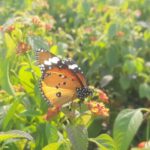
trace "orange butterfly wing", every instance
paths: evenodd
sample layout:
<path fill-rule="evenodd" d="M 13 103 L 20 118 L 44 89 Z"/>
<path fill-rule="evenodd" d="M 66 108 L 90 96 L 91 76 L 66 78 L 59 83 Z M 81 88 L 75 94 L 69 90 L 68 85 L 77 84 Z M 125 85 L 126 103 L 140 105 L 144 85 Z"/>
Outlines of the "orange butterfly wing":
<path fill-rule="evenodd" d="M 36 49 L 36 59 L 38 63 L 38 65 L 43 64 L 45 60 L 49 60 L 47 59 L 54 57 L 55 55 L 49 52 L 42 49 L 38 49 L 37 51 Z"/>
<path fill-rule="evenodd" d="M 80 71 L 80 70 L 76 64 L 73 61 L 67 60 L 64 61 L 57 57 L 51 53 L 42 49 L 40 49 L 36 51 L 36 56 L 40 67 L 42 72 L 42 76 L 40 84 L 41 91 L 43 95 L 49 103 L 50 104 L 57 106 L 59 105 L 59 106 L 69 102 L 77 98 L 77 89 L 87 87 L 86 81 L 84 76 Z"/>
<path fill-rule="evenodd" d="M 77 97 L 76 92 L 76 88 L 80 88 L 81 86 L 80 82 L 78 82 L 78 78 L 69 70 L 64 68 L 64 69 L 57 68 L 53 68 L 53 69 L 46 71 L 45 75 L 43 76 L 43 80 L 41 82 L 41 88 L 45 97 L 49 100 L 51 104 L 56 106 L 65 104 L 66 103 L 73 100 Z"/>

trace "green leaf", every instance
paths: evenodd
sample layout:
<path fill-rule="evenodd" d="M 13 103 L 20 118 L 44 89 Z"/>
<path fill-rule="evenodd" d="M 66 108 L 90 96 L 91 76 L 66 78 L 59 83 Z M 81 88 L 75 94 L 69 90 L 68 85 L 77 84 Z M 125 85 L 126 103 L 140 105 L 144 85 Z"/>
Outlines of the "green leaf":
<path fill-rule="evenodd" d="M 69 125 L 71 126 L 67 126 L 67 133 L 70 140 L 72 144 L 73 150 L 87 150 L 88 144 L 88 136 L 86 128 L 85 128 L 82 126 L 73 126 Z"/>
<path fill-rule="evenodd" d="M 41 37 L 37 36 L 29 36 L 28 39 L 28 41 L 33 50 L 39 49 L 42 48 L 48 50 L 49 50 L 49 46 L 47 42 L 44 41 Z"/>
<path fill-rule="evenodd" d="M 31 135 L 23 131 L 17 130 L 12 130 L 10 131 L 4 132 L 0 132 L 0 142 L 8 140 L 8 139 L 17 138 L 21 139 L 24 138 L 28 140 L 33 140 L 33 139 Z"/>
<path fill-rule="evenodd" d="M 22 40 L 23 38 L 22 31 L 20 29 L 16 28 L 15 27 L 15 31 L 14 29 L 11 33 L 12 38 L 16 41 L 17 41 L 17 42 Z"/>
<path fill-rule="evenodd" d="M 9 109 L 11 105 L 9 104 L 4 106 L 2 106 L 4 105 L 0 106 L 0 125 L 1 127 L 1 123 L 6 114 Z"/>
<path fill-rule="evenodd" d="M 4 39 L 6 46 L 7 50 L 6 55 L 6 59 L 9 59 L 11 57 L 12 59 L 15 53 L 16 45 L 14 41 L 8 33 L 5 33 L 4 35 Z"/>
<path fill-rule="evenodd" d="M 54 143 L 51 143 L 44 147 L 42 150 L 52 150 L 50 149 L 55 150 L 59 150 L 60 143 L 58 142 Z"/>
<path fill-rule="evenodd" d="M 136 65 L 136 69 L 138 73 L 142 72 L 144 68 L 144 60 L 141 58 L 136 58 L 135 63 Z"/>
<path fill-rule="evenodd" d="M 126 60 L 123 67 L 124 72 L 126 72 L 130 74 L 141 73 L 143 70 L 143 66 L 144 68 L 143 63 L 144 65 L 144 60 L 140 58 L 137 58 L 133 60 Z"/>
<path fill-rule="evenodd" d="M 66 141 L 62 141 L 55 143 L 51 143 L 44 147 L 42 150 L 51 150 L 49 149 L 56 150 L 71 150 L 70 145 L 70 143 Z"/>
<path fill-rule="evenodd" d="M 81 105 L 81 111 L 84 111 L 82 112 L 84 113 L 81 112 L 80 116 L 76 119 L 76 124 L 85 126 L 86 127 L 87 127 L 89 122 L 90 122 L 91 118 L 92 117 L 90 112 L 85 110 L 87 109 L 85 105 Z M 86 111 L 86 112 L 85 113 L 85 111 Z"/>
<path fill-rule="evenodd" d="M 126 76 L 122 74 L 119 80 L 120 83 L 122 88 L 125 90 L 129 88 L 130 84 L 130 79 Z"/>
<path fill-rule="evenodd" d="M 2 89 L 3 89 L 9 93 L 9 94 L 14 95 L 15 95 L 15 93 L 13 89 L 12 85 L 10 81 L 9 74 L 9 63 L 8 59 L 4 59 L 0 57 L 0 62 L 1 60 L 0 67 L 0 77 L 1 85 Z"/>
<path fill-rule="evenodd" d="M 106 55 L 106 59 L 108 66 L 112 68 L 116 66 L 119 62 L 119 51 L 115 48 L 117 47 L 111 47 L 113 48 L 109 49 Z"/>
<path fill-rule="evenodd" d="M 105 134 L 101 134 L 101 135 L 95 138 L 91 138 L 90 141 L 95 142 L 93 143 L 97 144 L 98 148 L 100 148 L 100 150 L 103 149 L 101 150 L 106 150 L 104 149 L 109 150 L 116 150 L 117 148 L 114 141 L 109 135 Z"/>
<path fill-rule="evenodd" d="M 71 146 L 69 142 L 70 141 L 62 141 L 59 147 L 59 150 L 71 150 Z"/>
<path fill-rule="evenodd" d="M 108 34 L 109 38 L 113 38 L 116 34 L 118 26 L 118 25 L 114 23 L 110 23 L 112 24 L 109 24 L 108 30 Z"/>
<path fill-rule="evenodd" d="M 49 125 L 51 124 L 46 124 L 46 128 L 45 129 L 46 131 L 45 132 L 49 143 L 50 141 L 51 143 L 55 142 L 59 139 L 58 132 L 55 126 Z"/>
<path fill-rule="evenodd" d="M 149 99 L 150 99 L 150 86 L 146 83 L 142 83 L 141 85 L 140 83 L 139 90 L 139 94 L 141 98 L 145 98 L 145 97 Z"/>
<path fill-rule="evenodd" d="M 12 118 L 13 120 L 13 116 L 16 116 L 14 114 L 19 103 L 20 103 L 20 99 L 16 99 L 11 105 L 6 114 L 3 120 L 2 126 L 3 130 L 6 130 L 8 126 L 10 121 L 11 121 Z"/>
<path fill-rule="evenodd" d="M 57 142 L 59 138 L 58 133 L 58 132 L 55 126 L 51 125 L 47 122 L 45 123 L 40 123 L 37 128 L 36 138 L 35 141 L 36 139 L 36 148 L 39 149 L 43 148 L 43 146 L 44 146 L 48 143 L 53 143 Z M 55 144 L 54 146 L 56 146 Z"/>
<path fill-rule="evenodd" d="M 82 4 L 82 6 L 84 10 L 85 15 L 88 15 L 89 12 L 91 7 L 90 6 L 90 5 L 87 1 L 83 1 Z"/>
<path fill-rule="evenodd" d="M 102 125 L 102 118 L 98 117 L 96 118 L 89 124 L 88 129 L 88 137 L 93 138 L 93 137 L 97 137 L 98 136 L 101 131 L 102 133 L 101 123 Z"/>
<path fill-rule="evenodd" d="M 115 141 L 117 145 L 117 149 L 120 150 L 127 150 L 133 138 L 140 126 L 143 120 L 143 114 L 142 114 L 140 109 L 126 109 L 122 111 L 121 111 L 117 117 L 114 124 L 113 132 L 113 136 Z"/>
<path fill-rule="evenodd" d="M 27 92 L 31 94 L 35 93 L 34 92 L 34 86 L 33 79 L 34 81 L 30 66 L 26 65 L 27 66 L 22 66 L 19 71 L 19 75 L 20 81 L 22 85 L 26 91 Z"/>
<path fill-rule="evenodd" d="M 58 46 L 57 45 L 53 45 L 51 48 L 51 53 L 56 54 L 57 56 L 58 52 Z"/>
<path fill-rule="evenodd" d="M 68 44 L 67 43 L 59 42 L 58 41 L 57 47 L 58 45 L 57 50 L 58 54 L 63 55 L 64 55 L 64 53 L 68 48 Z"/>
<path fill-rule="evenodd" d="M 136 72 L 136 65 L 134 60 L 126 60 L 123 66 L 123 71 L 126 73 L 131 74 L 135 74 Z"/>

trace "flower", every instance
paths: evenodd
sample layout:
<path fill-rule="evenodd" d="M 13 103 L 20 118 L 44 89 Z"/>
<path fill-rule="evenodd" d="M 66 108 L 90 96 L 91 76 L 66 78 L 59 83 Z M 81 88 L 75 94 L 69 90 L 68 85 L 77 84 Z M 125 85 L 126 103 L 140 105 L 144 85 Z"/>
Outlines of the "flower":
<path fill-rule="evenodd" d="M 93 29 L 90 27 L 86 27 L 84 30 L 85 33 L 88 34 L 92 33 Z"/>
<path fill-rule="evenodd" d="M 123 37 L 125 33 L 122 31 L 118 31 L 116 34 L 117 37 Z"/>
<path fill-rule="evenodd" d="M 49 7 L 48 1 L 46 0 L 37 0 L 34 2 L 34 6 L 38 6 L 36 7 L 41 6 L 39 7 L 44 8 L 48 9 Z"/>
<path fill-rule="evenodd" d="M 0 31 L 3 31 L 3 26 L 0 26 Z"/>
<path fill-rule="evenodd" d="M 92 41 L 96 41 L 97 39 L 97 37 L 95 36 L 91 36 L 90 39 Z"/>
<path fill-rule="evenodd" d="M 140 142 L 137 146 L 139 148 L 148 148 L 150 146 L 150 142 L 148 141 L 144 141 Z"/>
<path fill-rule="evenodd" d="M 103 14 L 104 13 L 106 13 L 110 10 L 109 6 L 104 6 L 102 9 Z"/>
<path fill-rule="evenodd" d="M 7 32 L 12 32 L 15 28 L 15 26 L 11 25 L 9 26 L 4 30 Z"/>
<path fill-rule="evenodd" d="M 45 24 L 45 28 L 48 32 L 49 31 L 52 29 L 52 24 L 48 23 Z"/>
<path fill-rule="evenodd" d="M 4 90 L 0 90 L 0 96 L 2 94 L 6 94 L 6 91 Z"/>
<path fill-rule="evenodd" d="M 13 85 L 13 87 L 15 91 L 16 92 L 20 92 L 24 91 L 23 87 L 19 84 L 17 85 Z"/>
<path fill-rule="evenodd" d="M 54 106 L 50 108 L 49 108 L 47 113 L 44 117 L 45 121 L 46 119 L 47 121 L 51 119 L 58 114 L 61 108 L 60 106 Z"/>
<path fill-rule="evenodd" d="M 17 47 L 17 53 L 20 54 L 24 53 L 30 49 L 30 47 L 27 43 L 23 42 L 20 42 Z"/>
<path fill-rule="evenodd" d="M 94 101 L 89 101 L 91 102 L 87 102 L 86 104 L 88 108 L 94 115 L 98 116 L 102 116 L 106 117 L 109 116 L 109 110 L 107 107 L 106 109 L 103 103 L 101 103 Z"/>
<path fill-rule="evenodd" d="M 138 144 L 138 148 L 144 148 L 145 146 L 145 142 L 143 142 L 145 141 L 141 142 Z"/>
<path fill-rule="evenodd" d="M 141 17 L 142 14 L 141 9 L 140 11 L 139 9 L 135 11 L 135 15 L 137 18 Z"/>
<path fill-rule="evenodd" d="M 42 27 L 43 25 L 43 23 L 38 16 L 33 16 L 32 19 L 32 23 L 37 26 Z"/>
<path fill-rule="evenodd" d="M 105 103 L 109 103 L 109 99 L 105 92 L 104 92 L 101 90 L 99 90 L 99 96 L 100 100 L 101 100 Z"/>

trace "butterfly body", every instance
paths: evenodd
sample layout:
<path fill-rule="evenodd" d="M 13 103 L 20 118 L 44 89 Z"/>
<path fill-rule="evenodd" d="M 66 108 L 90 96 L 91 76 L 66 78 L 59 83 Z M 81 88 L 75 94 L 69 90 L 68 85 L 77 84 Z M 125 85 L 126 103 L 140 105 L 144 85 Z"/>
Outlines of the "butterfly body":
<path fill-rule="evenodd" d="M 36 51 L 36 53 L 37 61 L 42 73 L 42 76 L 40 82 L 40 87 L 42 95 L 43 95 L 48 102 L 50 104 L 54 106 L 61 106 L 77 98 L 83 99 L 92 93 L 90 89 L 88 87 L 84 76 L 82 70 L 78 67 L 79 66 L 69 59 L 62 59 L 56 56 L 45 50 L 41 49 L 40 49 Z"/>

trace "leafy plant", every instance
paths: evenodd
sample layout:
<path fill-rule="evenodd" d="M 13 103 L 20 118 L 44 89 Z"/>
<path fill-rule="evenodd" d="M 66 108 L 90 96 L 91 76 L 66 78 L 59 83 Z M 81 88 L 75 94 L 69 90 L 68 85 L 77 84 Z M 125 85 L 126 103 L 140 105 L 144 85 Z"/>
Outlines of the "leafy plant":
<path fill-rule="evenodd" d="M 150 41 L 149 22 L 150 4 L 149 0 L 141 1 L 142 0 L 133 1 L 129 0 L 123 1 L 117 0 L 113 1 L 109 0 L 92 0 L 83 0 L 77 1 L 59 0 L 55 1 L 51 0 L 35 0 L 9 1 L 1 0 L 0 5 L 0 11 L 1 15 L 0 20 L 0 132 L 0 149 L 28 149 L 45 150 L 49 149 L 58 150 L 69 150 L 73 149 L 78 150 L 92 150 L 96 149 L 107 150 L 116 150 L 139 149 L 142 144 L 142 149 L 150 149 L 148 142 L 150 133 L 150 121 L 149 117 L 150 111 L 148 108 L 150 103 L 150 62 L 149 39 Z M 94 88 L 95 92 L 93 96 L 87 99 L 79 105 L 77 105 L 78 100 L 75 100 L 71 111 L 64 107 L 58 114 L 57 109 L 50 109 L 42 97 L 38 85 L 41 74 L 40 69 L 36 64 L 34 49 L 43 48 L 55 54 L 64 57 L 70 57 L 77 62 L 85 74 L 90 86 Z M 46 112 L 50 120 L 45 117 Z"/>

